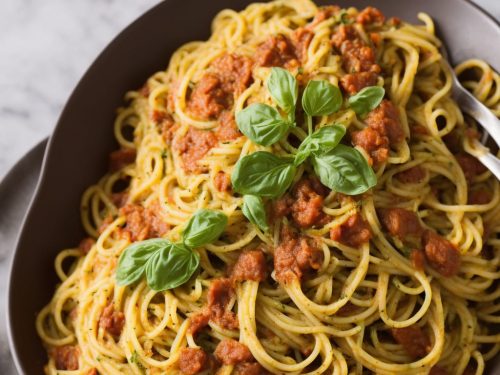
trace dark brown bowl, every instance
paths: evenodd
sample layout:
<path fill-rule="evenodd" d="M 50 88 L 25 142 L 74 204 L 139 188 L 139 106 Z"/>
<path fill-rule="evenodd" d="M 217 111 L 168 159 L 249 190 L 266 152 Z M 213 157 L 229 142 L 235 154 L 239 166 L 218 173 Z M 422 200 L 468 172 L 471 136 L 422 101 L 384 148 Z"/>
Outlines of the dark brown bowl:
<path fill-rule="evenodd" d="M 40 374 L 47 357 L 35 329 L 35 315 L 50 299 L 57 283 L 52 263 L 59 250 L 77 244 L 84 234 L 80 223 L 79 206 L 80 198 L 85 188 L 99 179 L 106 171 L 108 154 L 117 146 L 114 140 L 112 126 L 116 108 L 122 104 L 123 95 L 127 90 L 140 87 L 150 75 L 166 66 L 172 52 L 186 41 L 205 39 L 209 36 L 211 19 L 223 8 L 243 9 L 251 0 L 167 0 L 146 13 L 122 32 L 101 54 L 88 70 L 68 100 L 49 143 L 39 183 L 21 231 L 11 269 L 8 299 L 8 327 L 10 344 L 16 365 L 21 374 Z M 492 18 L 475 6 L 464 0 L 351 0 L 323 1 L 319 4 L 334 3 L 344 6 L 364 7 L 370 5 L 378 7 L 387 15 L 414 22 L 418 12 L 425 11 L 435 19 L 440 34 L 447 43 L 453 61 L 457 62 L 467 58 L 478 57 L 486 60 L 500 72 L 500 50 L 496 47 L 500 39 L 500 27 Z M 490 370 L 490 374 L 500 374 L 500 365 Z"/>

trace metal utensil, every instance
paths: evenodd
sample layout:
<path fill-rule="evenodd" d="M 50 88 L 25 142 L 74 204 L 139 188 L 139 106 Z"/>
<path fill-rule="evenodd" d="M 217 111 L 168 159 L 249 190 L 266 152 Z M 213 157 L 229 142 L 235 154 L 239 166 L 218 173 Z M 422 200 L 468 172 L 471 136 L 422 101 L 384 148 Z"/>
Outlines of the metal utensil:
<path fill-rule="evenodd" d="M 500 148 L 500 121 L 489 109 L 462 86 L 448 60 L 448 55 L 443 45 L 440 49 L 444 64 L 448 67 L 452 78 L 452 95 L 462 111 L 474 118 L 485 130 L 481 143 L 474 141 L 474 145 L 477 150 L 480 150 L 480 154 L 476 155 L 482 164 L 485 166 L 500 180 L 500 160 L 494 155 L 484 145 L 490 135 Z"/>

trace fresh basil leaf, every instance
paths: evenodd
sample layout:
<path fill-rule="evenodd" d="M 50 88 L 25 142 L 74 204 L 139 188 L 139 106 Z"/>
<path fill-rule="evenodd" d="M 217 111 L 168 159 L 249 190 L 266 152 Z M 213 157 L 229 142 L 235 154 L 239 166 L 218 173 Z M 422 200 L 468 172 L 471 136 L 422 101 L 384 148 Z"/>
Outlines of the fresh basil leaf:
<path fill-rule="evenodd" d="M 284 120 L 276 109 L 270 106 L 261 103 L 257 103 L 249 106 L 236 114 L 236 120 L 238 127 L 242 132 L 245 135 L 255 143 L 264 146 L 269 146 L 280 140 L 285 134 L 289 127 L 288 123 Z"/>
<path fill-rule="evenodd" d="M 267 221 L 266 212 L 262 198 L 254 195 L 244 195 L 243 200 L 242 212 L 249 221 L 264 231 L 267 231 L 269 227 Z"/>
<path fill-rule="evenodd" d="M 347 129 L 342 125 L 334 125 L 332 126 L 326 126 L 321 128 L 304 139 L 300 145 L 295 156 L 294 164 L 297 166 L 304 162 L 312 153 L 318 153 L 316 152 L 326 153 L 337 146 L 345 134 Z"/>
<path fill-rule="evenodd" d="M 377 182 L 375 174 L 362 154 L 354 148 L 340 144 L 336 147 L 325 154 L 312 155 L 312 162 L 314 169 L 321 182 L 326 186 L 338 192 L 349 195 L 354 195 L 363 193 L 375 186 Z"/>
<path fill-rule="evenodd" d="M 377 86 L 370 86 L 364 88 L 354 95 L 350 97 L 348 101 L 350 106 L 354 111 L 358 115 L 363 115 L 378 107 L 378 106 L 384 98 L 385 92 L 384 88 Z"/>
<path fill-rule="evenodd" d="M 204 209 L 200 209 L 194 213 L 183 232 L 183 243 L 190 248 L 196 248 L 213 242 L 221 235 L 227 225 L 228 219 L 226 215 L 223 212 L 219 211 Z"/>
<path fill-rule="evenodd" d="M 163 247 L 161 250 L 156 252 L 151 256 L 146 265 L 146 277 L 148 286 L 153 290 L 158 291 L 162 291 L 178 287 L 188 281 L 197 269 L 200 261 L 199 255 L 195 252 L 180 244 L 174 244 L 170 243 L 168 247 Z"/>
<path fill-rule="evenodd" d="M 339 110 L 343 101 L 340 89 L 325 80 L 312 80 L 308 82 L 302 97 L 302 106 L 305 112 L 310 116 L 322 116 L 331 114 Z"/>
<path fill-rule="evenodd" d="M 267 152 L 259 151 L 246 156 L 239 160 L 234 169 L 232 175 L 232 185 L 236 192 L 243 194 L 255 195 L 265 197 L 277 197 L 282 195 L 289 187 L 295 175 L 296 169 L 290 158 L 285 158 L 279 157 Z"/>
<path fill-rule="evenodd" d="M 271 73 L 267 83 L 268 90 L 274 100 L 282 109 L 288 113 L 294 112 L 298 94 L 298 86 L 297 81 L 293 75 L 283 68 L 275 67 L 271 69 Z"/>
<path fill-rule="evenodd" d="M 139 280 L 142 276 L 145 270 L 145 266 L 147 262 L 153 254 L 172 244 L 170 241 L 162 239 L 150 239 L 143 241 L 137 242 L 130 245 L 122 252 L 119 259 L 116 273 L 117 285 L 129 285 Z"/>

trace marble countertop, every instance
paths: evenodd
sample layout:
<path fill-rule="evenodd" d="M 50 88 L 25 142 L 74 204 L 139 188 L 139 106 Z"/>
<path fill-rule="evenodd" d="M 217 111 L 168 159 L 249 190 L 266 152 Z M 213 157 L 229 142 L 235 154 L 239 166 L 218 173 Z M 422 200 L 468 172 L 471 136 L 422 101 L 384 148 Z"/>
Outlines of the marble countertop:
<path fill-rule="evenodd" d="M 20 157 L 52 131 L 63 105 L 79 79 L 98 54 L 117 33 L 146 10 L 156 4 L 159 0 L 48 0 L 41 1 L 28 0 L 1 0 L 0 6 L 0 180 Z M 6 275 L 1 274 L 0 282 L 0 374 L 6 375 L 15 374 L 6 345 L 4 317 L 4 297 Z M 498 19 L 500 19 L 500 0 L 474 0 Z M 6 269 L 6 260 L 2 257 L 0 263 L 2 271 Z"/>

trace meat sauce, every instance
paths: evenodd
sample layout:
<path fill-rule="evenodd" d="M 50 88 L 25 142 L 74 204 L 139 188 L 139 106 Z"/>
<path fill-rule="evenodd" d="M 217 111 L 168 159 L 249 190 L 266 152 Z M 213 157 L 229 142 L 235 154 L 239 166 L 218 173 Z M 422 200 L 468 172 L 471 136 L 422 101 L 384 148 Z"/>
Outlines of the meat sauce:
<path fill-rule="evenodd" d="M 131 148 L 121 148 L 121 149 L 114 151 L 110 154 L 109 161 L 109 168 L 110 172 L 115 172 L 134 162 L 136 158 L 136 150 Z"/>
<path fill-rule="evenodd" d="M 212 62 L 209 67 L 209 71 L 201 78 L 192 91 L 188 98 L 187 105 L 189 112 L 199 119 L 206 120 L 212 120 L 218 118 L 223 111 L 229 109 L 233 104 L 235 95 L 241 94 L 252 81 L 252 73 L 253 61 L 249 57 L 232 54 L 224 54 Z"/>
<path fill-rule="evenodd" d="M 446 277 L 450 277 L 455 275 L 458 273 L 461 263 L 460 254 L 456 247 L 449 241 L 429 230 L 426 230 L 422 238 L 422 242 L 428 263 L 442 275 Z"/>
<path fill-rule="evenodd" d="M 119 337 L 122 331 L 125 324 L 125 316 L 123 312 L 115 310 L 113 302 L 105 307 L 101 316 L 99 320 L 99 326 L 105 330 L 110 334 L 115 337 Z"/>
<path fill-rule="evenodd" d="M 57 347 L 53 349 L 52 354 L 53 359 L 54 357 L 55 365 L 56 369 L 60 370 L 71 371 L 78 370 L 79 366 L 79 358 L 80 352 L 77 346 L 65 345 L 66 346 Z"/>
<path fill-rule="evenodd" d="M 431 347 L 430 340 L 418 325 L 413 325 L 408 327 L 402 328 L 395 328 L 391 330 L 392 335 L 397 343 L 399 343 L 411 357 L 416 358 L 420 358 L 425 356 L 429 352 Z"/>
<path fill-rule="evenodd" d="M 179 357 L 178 364 L 179 369 L 183 374 L 188 375 L 194 375 L 199 373 L 205 370 L 208 366 L 209 362 L 209 358 L 207 354 L 203 349 L 199 348 L 185 348 L 182 349 Z"/>
<path fill-rule="evenodd" d="M 230 192 L 232 188 L 232 185 L 230 176 L 226 173 L 222 171 L 219 171 L 216 175 L 214 181 L 214 185 L 217 190 L 221 192 Z"/>
<path fill-rule="evenodd" d="M 369 127 L 376 131 L 383 136 L 386 136 L 391 144 L 398 143 L 404 139 L 404 133 L 400 122 L 398 109 L 388 100 L 384 99 L 378 107 L 369 113 L 365 121 Z"/>
<path fill-rule="evenodd" d="M 401 240 L 405 241 L 410 239 L 419 239 L 423 232 L 423 230 L 418 217 L 414 212 L 400 208 L 391 208 L 379 210 L 379 215 L 383 226 L 388 231 L 390 235 L 397 237 Z"/>
<path fill-rule="evenodd" d="M 312 270 L 318 270 L 323 263 L 324 255 L 319 243 L 314 239 L 308 236 L 300 234 L 294 231 L 288 226 L 282 226 L 279 245 L 276 247 L 274 255 L 274 266 L 277 280 L 281 283 L 288 283 L 295 277 L 301 280 L 305 273 Z"/>
<path fill-rule="evenodd" d="M 244 362 L 248 362 L 253 360 L 253 356 L 247 346 L 232 339 L 225 339 L 220 342 L 215 349 L 214 354 L 217 360 L 225 365 L 234 365 L 238 363 Z"/>
<path fill-rule="evenodd" d="M 478 175 L 483 173 L 487 170 L 485 166 L 477 159 L 469 154 L 462 153 L 458 155 L 457 154 L 456 158 L 462 170 L 467 181 L 471 181 Z"/>
<path fill-rule="evenodd" d="M 286 194 L 284 197 L 277 200 L 274 205 L 274 216 L 278 218 L 284 216 L 289 216 L 298 227 L 307 228 L 316 225 L 323 225 L 329 220 L 327 215 L 322 212 L 324 197 L 328 194 L 329 190 L 325 187 L 315 178 L 302 178 L 293 188 L 291 194 Z"/>
<path fill-rule="evenodd" d="M 398 238 L 404 242 L 413 245 L 417 244 L 422 246 L 423 250 L 415 249 L 410 253 L 410 259 L 416 270 L 422 270 L 425 264 L 428 264 L 446 278 L 457 274 L 461 263 L 460 254 L 455 246 L 449 241 L 430 230 L 426 230 L 422 227 L 418 217 L 414 212 L 400 208 L 390 208 L 388 209 L 379 209 L 378 214 L 383 227 L 390 235 Z"/>
<path fill-rule="evenodd" d="M 236 281 L 245 281 L 249 280 L 254 281 L 258 281 L 260 282 L 265 280 L 267 275 L 267 270 L 265 258 L 264 253 L 260 250 L 247 250 L 240 254 L 237 261 L 233 267 L 231 273 L 231 280 Z"/>
<path fill-rule="evenodd" d="M 333 240 L 352 247 L 358 247 L 370 240 L 372 236 L 370 228 L 368 224 L 358 212 L 348 218 L 345 222 L 340 225 L 331 228 L 330 233 L 330 238 Z"/>
<path fill-rule="evenodd" d="M 210 285 L 207 297 L 207 304 L 202 312 L 190 317 L 190 321 L 189 332 L 194 335 L 208 324 L 209 321 L 213 321 L 224 328 L 229 329 L 237 329 L 239 326 L 236 314 L 228 309 L 228 305 L 234 295 L 233 282 L 227 278 L 220 278 L 214 280 Z"/>
<path fill-rule="evenodd" d="M 364 149 L 370 158 L 369 161 L 373 164 L 377 165 L 383 163 L 388 160 L 389 152 L 389 142 L 388 138 L 382 135 L 376 131 L 370 128 L 366 128 L 360 131 L 356 131 L 351 133 L 351 141 L 354 146 L 358 146 Z"/>
<path fill-rule="evenodd" d="M 184 170 L 188 173 L 199 173 L 207 171 L 206 167 L 199 165 L 198 161 L 204 158 L 204 157 L 218 142 L 217 136 L 214 132 L 205 130 L 200 130 L 193 127 L 190 127 L 184 137 L 177 140 L 175 147 L 182 158 Z"/>
<path fill-rule="evenodd" d="M 424 180 L 426 173 L 425 169 L 420 166 L 416 166 L 403 171 L 396 174 L 396 178 L 401 182 L 407 184 L 415 184 L 420 182 Z"/>
<path fill-rule="evenodd" d="M 166 224 L 158 213 L 160 209 L 157 203 L 147 208 L 137 204 L 128 204 L 120 209 L 120 215 L 125 216 L 126 220 L 126 223 L 124 227 L 120 229 L 121 234 L 126 237 L 132 242 L 146 240 L 144 239 L 161 237 L 168 232 L 170 228 L 168 224 Z"/>

